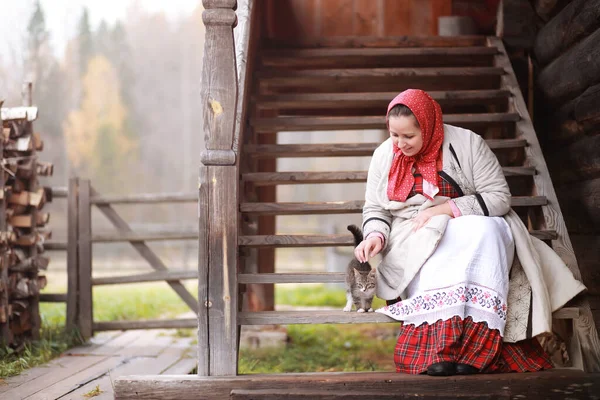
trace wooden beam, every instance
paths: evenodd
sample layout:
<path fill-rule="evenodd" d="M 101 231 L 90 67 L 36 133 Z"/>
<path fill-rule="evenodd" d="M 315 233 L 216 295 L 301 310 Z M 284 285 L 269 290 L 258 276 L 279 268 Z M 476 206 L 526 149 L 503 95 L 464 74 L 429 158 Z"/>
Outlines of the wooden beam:
<path fill-rule="evenodd" d="M 68 294 L 64 293 L 41 293 L 39 296 L 40 302 L 65 303 L 68 301 Z"/>
<path fill-rule="evenodd" d="M 288 131 L 295 131 L 302 132 L 306 131 L 339 130 L 386 129 L 385 116 L 360 116 L 358 117 L 346 116 L 340 117 L 291 117 L 257 118 L 251 121 L 257 133 L 264 133 Z M 455 125 L 465 128 L 470 128 L 493 124 L 498 125 L 512 124 L 520 119 L 517 113 L 481 113 L 479 114 L 448 114 L 444 116 L 444 123 Z"/>
<path fill-rule="evenodd" d="M 535 40 L 534 51 L 536 58 L 541 65 L 546 65 L 556 58 L 571 46 L 592 33 L 600 27 L 600 0 L 574 0 L 567 5 L 557 16 L 549 21 L 539 32 Z"/>
<path fill-rule="evenodd" d="M 329 109 L 368 108 L 385 107 L 398 92 L 366 92 L 358 96 L 354 93 L 285 93 L 259 96 L 254 99 L 259 109 L 268 108 L 273 108 L 281 110 L 288 109 Z M 505 90 L 458 90 L 454 91 L 433 91 L 427 92 L 442 106 L 456 105 L 495 104 L 502 101 L 506 101 L 511 94 Z"/>
<path fill-rule="evenodd" d="M 179 232 L 141 232 L 143 233 L 135 232 L 120 232 L 116 233 L 94 234 L 92 237 L 92 242 L 96 243 L 119 242 L 132 242 L 159 241 L 182 240 L 197 240 L 198 236 L 198 231 L 181 231 Z"/>
<path fill-rule="evenodd" d="M 248 274 L 238 274 L 238 282 L 244 284 L 271 284 L 294 283 L 343 283 L 345 278 L 346 273 L 325 273 L 322 272 L 318 273 L 270 273 Z"/>
<path fill-rule="evenodd" d="M 94 331 L 98 332 L 102 331 L 121 330 L 155 329 L 175 329 L 198 328 L 198 322 L 197 318 L 187 318 L 185 319 L 174 319 L 156 320 L 134 321 L 116 321 L 98 322 L 94 323 Z"/>
<path fill-rule="evenodd" d="M 121 276 L 101 277 L 92 279 L 92 283 L 94 286 L 101 285 L 108 285 L 123 284 L 160 281 L 176 281 L 188 279 L 198 279 L 198 270 L 170 270 L 168 271 L 160 271 L 140 274 Z"/>
<path fill-rule="evenodd" d="M 197 202 L 197 192 L 180 192 L 178 193 L 150 193 L 130 195 L 103 195 L 93 196 L 91 199 L 92 204 L 145 204 L 168 203 L 191 202 Z"/>
<path fill-rule="evenodd" d="M 213 0 L 204 2 L 203 22 L 206 28 L 201 94 L 201 102 L 203 106 L 204 124 L 203 128 L 206 150 L 201 153 L 200 187 L 202 199 L 199 204 L 206 208 L 199 211 L 199 221 L 202 232 L 199 236 L 200 258 L 199 277 L 206 276 L 207 286 L 201 289 L 207 291 L 207 329 L 201 328 L 198 339 L 208 344 L 208 357 L 201 356 L 199 370 L 204 369 L 208 358 L 208 376 L 229 376 L 237 374 L 237 332 L 238 290 L 237 281 L 238 259 L 238 197 L 239 175 L 237 147 L 241 130 L 236 128 L 238 93 L 233 29 L 237 18 L 234 10 L 237 4 L 236 0 Z M 201 314 L 198 323 L 204 323 L 205 319 Z"/>
<path fill-rule="evenodd" d="M 251 202 L 240 204 L 240 211 L 244 213 L 276 215 L 302 215 L 325 214 L 336 214 L 361 213 L 364 203 L 363 199 L 353 201 L 325 202 L 285 202 L 281 203 L 271 202 L 259 202 L 255 203 Z M 511 201 L 511 207 L 527 207 L 548 205 L 546 196 L 512 196 Z"/>
<path fill-rule="evenodd" d="M 354 246 L 354 241 L 352 235 L 340 234 L 332 234 L 328 235 L 269 235 L 239 236 L 239 245 L 246 247 L 269 247 L 282 248 L 305 247 L 319 247 L 342 246 Z M 548 230 L 531 230 L 529 234 L 542 240 L 556 240 L 557 236 L 556 231 Z"/>
<path fill-rule="evenodd" d="M 255 374 L 216 379 L 212 379 L 190 375 L 168 376 L 161 375 L 120 377 L 115 380 L 115 400 L 137 399 L 186 400 L 197 399 L 200 393 L 204 399 L 228 399 L 232 390 L 252 389 L 289 390 L 296 388 L 311 388 L 328 391 L 333 394 L 343 391 L 358 392 L 362 390 L 369 390 L 381 394 L 398 394 L 398 399 L 420 398 L 425 395 L 459 399 L 477 395 L 490 399 L 499 398 L 496 393 L 506 393 L 512 398 L 545 398 L 555 400 L 562 400 L 568 395 L 563 392 L 579 388 L 578 397 L 593 398 L 600 390 L 600 376 L 567 369 L 558 369 L 540 372 L 504 374 L 480 374 L 476 375 L 433 378 L 428 376 L 401 374 L 393 372 L 366 372 L 358 374 L 354 372 L 320 373 Z"/>
<path fill-rule="evenodd" d="M 357 143 L 307 144 L 288 144 L 248 145 L 244 146 L 245 153 L 257 158 L 279 158 L 288 157 L 292 158 L 303 157 L 315 157 L 322 156 L 326 157 L 371 156 L 375 150 L 381 143 L 378 142 L 374 143 Z M 489 139 L 485 141 L 492 150 L 519 148 L 524 148 L 527 144 L 526 140 L 518 139 Z"/>
<path fill-rule="evenodd" d="M 313 48 L 317 47 L 332 48 L 348 47 L 363 48 L 370 48 L 385 47 L 389 48 L 406 47 L 461 47 L 480 46 L 485 44 L 485 37 L 481 36 L 446 37 L 432 36 L 397 36 L 375 37 L 365 37 L 357 36 L 355 37 L 296 37 L 292 39 L 270 39 L 265 41 L 265 48 Z"/>
<path fill-rule="evenodd" d="M 93 335 L 93 310 L 92 287 L 91 281 L 92 277 L 92 232 L 91 205 L 90 201 L 91 193 L 91 185 L 89 180 L 85 179 L 80 179 L 78 183 L 78 204 L 77 208 L 78 214 L 77 219 L 78 223 L 77 232 L 77 252 L 78 256 L 77 265 L 79 269 L 77 273 L 78 279 L 77 289 L 78 297 L 77 305 L 78 313 L 77 327 L 80 335 L 86 341 L 90 339 Z"/>
<path fill-rule="evenodd" d="M 313 172 L 295 171 L 293 172 L 257 173 L 248 173 L 242 174 L 242 181 L 247 182 L 252 182 L 256 185 L 273 185 L 296 184 L 311 184 L 334 183 L 355 183 L 366 182 L 367 176 L 367 171 L 342 171 L 320 172 Z M 533 176 L 537 173 L 534 167 L 502 167 L 505 177 L 528 176 Z"/>

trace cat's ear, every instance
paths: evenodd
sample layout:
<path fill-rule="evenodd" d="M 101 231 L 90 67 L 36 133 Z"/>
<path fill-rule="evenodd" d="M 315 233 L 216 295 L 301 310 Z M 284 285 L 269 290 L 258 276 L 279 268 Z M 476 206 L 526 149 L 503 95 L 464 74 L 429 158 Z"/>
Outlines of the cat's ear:
<path fill-rule="evenodd" d="M 374 268 L 373 267 L 369 273 L 369 277 L 375 277 L 376 273 L 376 269 Z"/>
<path fill-rule="evenodd" d="M 353 268 L 354 274 L 357 279 L 360 275 L 360 272 L 355 268 Z"/>

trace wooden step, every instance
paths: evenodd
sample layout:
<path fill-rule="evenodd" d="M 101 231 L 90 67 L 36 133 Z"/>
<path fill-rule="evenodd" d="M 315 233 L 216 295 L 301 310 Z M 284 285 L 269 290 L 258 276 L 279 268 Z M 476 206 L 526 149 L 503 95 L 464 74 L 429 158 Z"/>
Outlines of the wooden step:
<path fill-rule="evenodd" d="M 244 146 L 244 152 L 258 158 L 279 158 L 323 157 L 340 157 L 371 156 L 375 150 L 381 143 L 332 143 L 330 144 L 306 144 L 264 145 L 248 145 Z M 489 139 L 485 141 L 492 150 L 516 148 L 524 148 L 527 144 L 526 140 L 522 139 Z"/>
<path fill-rule="evenodd" d="M 504 69 L 495 67 L 444 67 L 440 68 L 363 68 L 304 70 L 267 69 L 258 73 L 260 87 L 273 92 L 295 90 L 312 93 L 346 92 L 401 91 L 410 87 L 426 90 L 461 90 L 498 89 L 500 84 L 500 78 L 504 73 Z"/>
<path fill-rule="evenodd" d="M 275 203 L 242 203 L 240 206 L 240 211 L 245 213 L 261 215 L 302 215 L 325 214 L 340 214 L 361 213 L 364 203 L 361 199 L 352 201 L 328 202 L 297 202 Z M 511 207 L 521 207 L 542 206 L 547 204 L 547 198 L 544 196 L 512 196 L 511 203 Z"/>
<path fill-rule="evenodd" d="M 470 66 L 492 65 L 493 57 L 499 52 L 495 48 L 483 46 L 475 47 L 457 47 L 391 48 L 372 48 L 368 49 L 350 48 L 341 48 L 325 49 L 321 48 L 303 49 L 288 49 L 266 50 L 262 53 L 261 61 L 262 67 L 289 68 L 338 68 L 342 65 L 347 68 L 352 67 L 364 68 L 369 66 L 378 67 L 417 67 Z"/>
<path fill-rule="evenodd" d="M 251 182 L 258 186 L 266 186 L 292 184 L 310 184 L 333 183 L 347 183 L 366 182 L 367 176 L 367 171 L 343 171 L 315 172 L 296 171 L 292 172 L 282 172 L 246 173 L 241 175 L 244 182 Z M 502 167 L 506 177 L 521 176 L 534 176 L 536 171 L 534 167 Z"/>
<path fill-rule="evenodd" d="M 287 93 L 257 96 L 254 101 L 259 109 L 277 109 L 281 110 L 290 109 L 337 109 L 360 108 L 380 108 L 385 109 L 389 103 L 398 93 L 394 92 L 369 92 L 358 95 L 354 93 Z M 502 101 L 506 101 L 510 96 L 510 92 L 506 90 L 459 90 L 453 91 L 433 91 L 427 92 L 443 107 L 449 105 L 467 105 L 496 104 Z"/>
<path fill-rule="evenodd" d="M 433 36 L 389 36 L 385 37 L 363 36 L 332 36 L 328 37 L 302 36 L 300 37 L 296 36 L 292 38 L 265 39 L 264 48 L 276 49 L 289 48 L 362 48 L 366 49 L 370 48 L 391 47 L 413 48 L 430 47 L 460 47 L 483 46 L 488 45 L 485 36 L 457 36 L 453 37 Z"/>
<path fill-rule="evenodd" d="M 349 234 L 331 234 L 327 235 L 258 235 L 238 236 L 238 246 L 249 247 L 289 248 L 304 247 L 325 247 L 348 246 L 354 246 L 354 238 Z M 558 237 L 555 230 L 531 230 L 529 234 L 541 240 L 554 240 Z"/>
<path fill-rule="evenodd" d="M 286 117 L 264 118 L 252 118 L 251 123 L 256 133 L 269 133 L 287 131 L 301 131 L 350 130 L 379 129 L 386 129 L 385 116 L 366 116 L 354 117 L 350 116 L 334 117 Z M 443 118 L 443 123 L 454 125 L 468 129 L 473 129 L 487 125 L 493 124 L 498 125 L 515 123 L 520 120 L 520 116 L 516 113 L 481 113 L 477 114 L 446 114 Z"/>
<path fill-rule="evenodd" d="M 299 324 L 343 324 L 350 323 L 354 324 L 361 323 L 399 323 L 399 322 L 383 314 L 374 312 L 365 313 L 349 312 L 345 312 L 341 310 L 311 310 L 307 311 L 274 311 L 252 312 L 242 312 L 238 313 L 238 325 L 265 325 L 278 324 L 282 325 Z M 578 309 L 564 308 L 553 313 L 553 318 L 558 319 L 569 319 L 576 318 L 579 314 Z"/>

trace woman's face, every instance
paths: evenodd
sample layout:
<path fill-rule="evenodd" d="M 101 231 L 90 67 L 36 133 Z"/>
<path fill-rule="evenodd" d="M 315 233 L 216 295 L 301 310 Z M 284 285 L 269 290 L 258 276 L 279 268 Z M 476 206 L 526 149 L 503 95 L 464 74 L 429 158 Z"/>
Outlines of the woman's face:
<path fill-rule="evenodd" d="M 393 144 L 399 148 L 405 156 L 414 156 L 419 153 L 423 146 L 423 141 L 420 128 L 418 127 L 414 116 L 395 116 L 389 118 L 389 132 L 393 142 Z"/>

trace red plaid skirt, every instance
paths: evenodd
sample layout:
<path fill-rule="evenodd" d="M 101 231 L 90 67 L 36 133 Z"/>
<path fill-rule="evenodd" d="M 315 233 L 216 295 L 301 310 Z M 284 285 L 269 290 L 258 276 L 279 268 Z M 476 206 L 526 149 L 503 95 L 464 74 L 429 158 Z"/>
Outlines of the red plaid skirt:
<path fill-rule="evenodd" d="M 408 325 L 401 327 L 394 353 L 394 358 L 397 372 L 413 374 L 418 374 L 426 371 L 428 366 L 439 362 L 446 361 L 466 364 L 474 367 L 485 373 L 504 372 L 526 372 L 552 368 L 553 366 L 549 357 L 535 338 L 514 343 L 504 343 L 498 330 L 490 330 L 485 323 L 475 323 L 470 316 L 464 320 L 456 316 L 446 321 L 440 320 L 433 324 L 424 324 L 420 326 Z"/>

